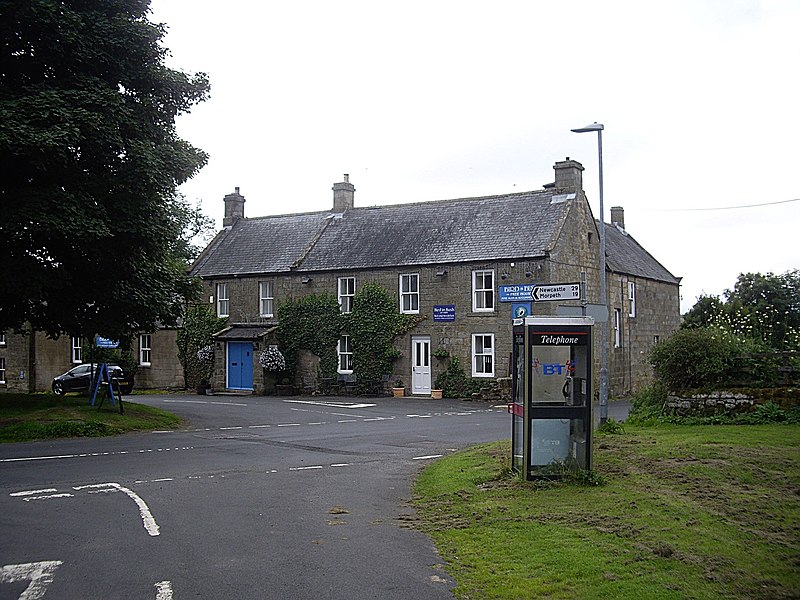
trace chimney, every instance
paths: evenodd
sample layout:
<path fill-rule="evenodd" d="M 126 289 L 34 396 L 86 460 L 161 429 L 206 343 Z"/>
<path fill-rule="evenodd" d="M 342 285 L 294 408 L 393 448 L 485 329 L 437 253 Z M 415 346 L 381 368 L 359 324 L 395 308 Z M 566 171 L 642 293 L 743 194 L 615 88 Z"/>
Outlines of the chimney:
<path fill-rule="evenodd" d="M 582 172 L 584 169 L 581 163 L 566 157 L 566 160 L 557 162 L 554 166 L 555 174 L 555 187 L 563 189 L 568 188 L 575 192 L 582 191 Z"/>
<path fill-rule="evenodd" d="M 354 196 L 355 188 L 349 181 L 349 174 L 344 174 L 344 181 L 339 183 L 335 183 L 332 189 L 334 193 L 333 212 L 338 213 L 342 213 L 349 209 L 354 207 Z"/>
<path fill-rule="evenodd" d="M 239 193 L 240 189 L 239 187 L 235 187 L 235 192 L 231 194 L 227 194 L 224 198 L 225 208 L 223 223 L 224 228 L 225 227 L 231 226 L 237 221 L 244 218 L 244 208 L 245 198 Z"/>
<path fill-rule="evenodd" d="M 623 207 L 611 207 L 611 220 L 612 224 L 616 225 L 620 228 L 624 230 L 625 229 L 624 216 L 624 211 Z"/>

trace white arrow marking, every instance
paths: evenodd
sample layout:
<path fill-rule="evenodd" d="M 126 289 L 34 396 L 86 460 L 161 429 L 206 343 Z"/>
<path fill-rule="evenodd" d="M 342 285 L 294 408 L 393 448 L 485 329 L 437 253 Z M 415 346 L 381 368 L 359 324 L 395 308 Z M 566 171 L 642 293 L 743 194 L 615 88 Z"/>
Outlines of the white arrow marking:
<path fill-rule="evenodd" d="M 144 527 L 150 536 L 159 536 L 160 530 L 147 504 L 133 491 L 117 483 L 106 483 L 89 485 L 74 487 L 75 490 L 90 489 L 111 488 L 123 492 L 133 500 L 139 508 Z"/>
<path fill-rule="evenodd" d="M 20 564 L 14 565 L 7 565 L 0 568 L 0 582 L 5 583 L 12 583 L 29 580 L 32 581 L 19 597 L 19 600 L 37 600 L 43 597 L 46 591 L 48 586 L 52 583 L 55 571 L 62 563 L 62 561 L 43 561 L 41 562 Z"/>

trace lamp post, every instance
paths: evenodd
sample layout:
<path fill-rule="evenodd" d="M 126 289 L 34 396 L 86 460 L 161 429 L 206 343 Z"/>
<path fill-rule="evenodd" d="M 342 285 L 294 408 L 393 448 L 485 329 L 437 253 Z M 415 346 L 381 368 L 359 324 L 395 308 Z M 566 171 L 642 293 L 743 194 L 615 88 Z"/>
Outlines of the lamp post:
<path fill-rule="evenodd" d="M 600 244 L 600 281 L 602 305 L 606 307 L 606 321 L 601 324 L 601 344 L 599 390 L 600 406 L 600 424 L 603 425 L 607 420 L 608 387 L 609 382 L 607 360 L 608 332 L 608 320 L 606 278 L 606 260 L 603 191 L 602 135 L 604 128 L 603 124 L 595 122 L 584 127 L 570 130 L 576 133 L 596 132 L 598 137 L 599 187 L 599 196 L 600 226 L 599 230 Z"/>

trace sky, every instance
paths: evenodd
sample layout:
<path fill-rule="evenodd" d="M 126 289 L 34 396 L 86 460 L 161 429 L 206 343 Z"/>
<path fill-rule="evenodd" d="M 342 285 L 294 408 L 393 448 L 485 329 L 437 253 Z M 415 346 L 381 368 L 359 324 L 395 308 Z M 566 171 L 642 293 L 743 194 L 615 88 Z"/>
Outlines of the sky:
<path fill-rule="evenodd" d="M 167 26 L 168 66 L 185 72 L 207 72 L 211 83 L 210 98 L 177 120 L 178 135 L 210 154 L 208 164 L 180 190 L 221 226 L 224 196 L 239 186 L 247 217 L 330 210 L 334 185 L 347 173 L 355 187 L 355 206 L 371 206 L 533 191 L 554 180 L 553 164 L 568 157 L 584 164 L 583 185 L 596 218 L 600 217 L 597 134 L 570 132 L 595 121 L 603 124 L 604 219 L 609 223 L 611 206 L 624 207 L 626 230 L 674 275 L 681 278 L 681 312 L 690 309 L 700 294 L 720 295 L 733 287 L 740 272 L 783 273 L 800 265 L 800 0 L 678 0 L 669 2 L 572 0 L 568 2 L 439 0 L 351 1 L 152 0 L 151 20 Z M 524 215 L 508 226 L 527 226 Z"/>

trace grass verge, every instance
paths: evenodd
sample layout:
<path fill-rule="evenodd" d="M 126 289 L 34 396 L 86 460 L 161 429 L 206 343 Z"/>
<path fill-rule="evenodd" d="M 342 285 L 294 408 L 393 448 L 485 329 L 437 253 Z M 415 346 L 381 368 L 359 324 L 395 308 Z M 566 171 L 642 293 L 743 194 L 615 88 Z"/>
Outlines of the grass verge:
<path fill-rule="evenodd" d="M 479 446 L 434 463 L 422 471 L 415 484 L 415 501 L 421 529 L 432 536 L 458 585 L 454 591 L 458 598 L 479 599 L 568 598 L 762 598 L 800 598 L 800 425 L 730 426 L 672 426 L 641 428 L 626 426 L 623 434 L 597 436 L 594 471 L 604 483 L 596 487 L 559 482 L 523 482 L 508 475 L 510 448 L 508 442 Z"/>
<path fill-rule="evenodd" d="M 131 431 L 174 428 L 180 425 L 180 418 L 174 414 L 152 407 L 123 400 L 124 414 L 120 414 L 118 408 L 106 401 L 100 410 L 89 405 L 87 396 L 69 396 L 61 397 L 48 394 L 1 394 L 0 399 L 0 442 L 17 442 L 69 437 L 95 437 L 115 435 Z"/>

